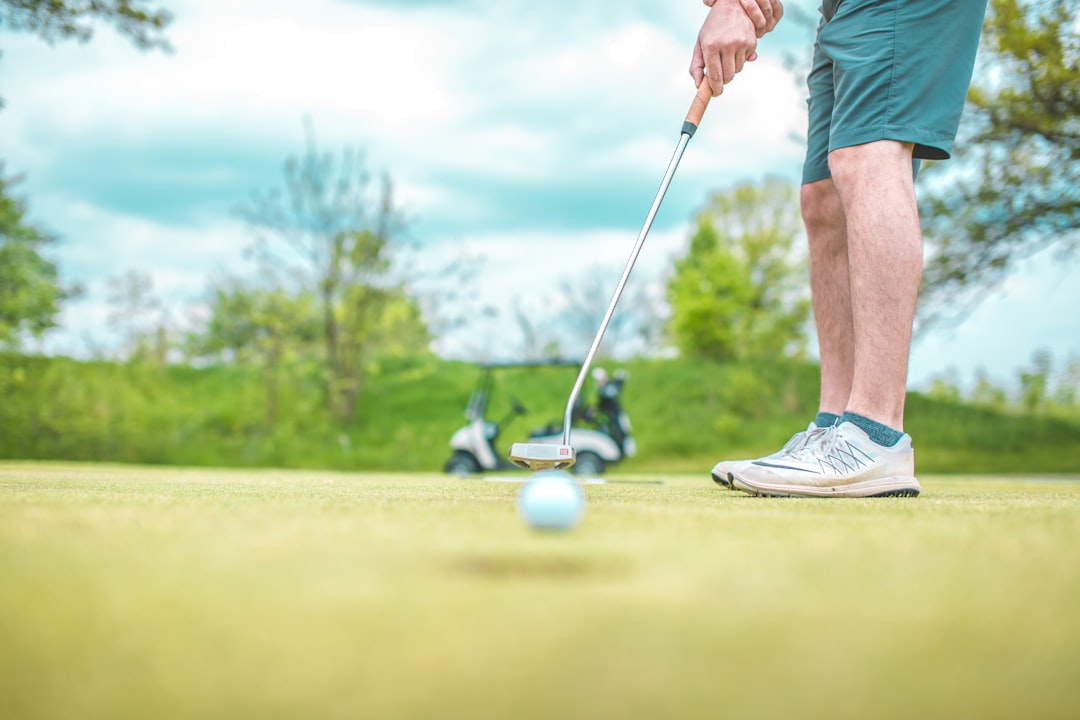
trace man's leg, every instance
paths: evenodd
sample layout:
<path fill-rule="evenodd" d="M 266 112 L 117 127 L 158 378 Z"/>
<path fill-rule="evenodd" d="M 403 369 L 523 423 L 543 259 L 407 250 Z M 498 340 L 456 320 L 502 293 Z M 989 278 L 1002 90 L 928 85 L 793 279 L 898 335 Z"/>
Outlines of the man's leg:
<path fill-rule="evenodd" d="M 913 320 L 922 271 L 922 237 L 914 189 L 911 144 L 885 140 L 834 150 L 830 155 L 830 168 L 846 221 L 853 342 L 852 388 L 845 410 L 866 417 L 902 432 L 909 352 Z"/>
<path fill-rule="evenodd" d="M 850 290 L 846 223 L 840 197 L 832 178 L 803 184 L 800 194 L 801 211 L 808 238 L 811 292 L 819 345 L 821 381 L 819 411 L 840 416 L 846 409 L 851 392 L 854 363 L 854 336 Z"/>
<path fill-rule="evenodd" d="M 804 184 L 832 178 L 845 222 L 851 316 L 851 383 L 844 416 L 834 427 L 809 439 L 797 451 L 736 466 L 728 472 L 732 487 L 756 495 L 849 497 L 917 495 L 922 490 L 914 474 L 914 454 L 910 437 L 902 432 L 908 359 L 914 310 L 921 276 L 921 235 L 913 187 L 912 158 L 946 159 L 951 152 L 977 47 L 985 0 L 930 0 L 913 4 L 899 0 L 844 0 L 824 3 L 815 50 L 815 68 L 823 86 L 832 81 L 827 118 L 815 124 L 815 92 L 810 92 L 811 142 L 815 127 L 828 129 L 828 162 L 808 151 Z M 830 337 L 842 335 L 836 327 L 822 326 L 822 402 L 834 407 L 843 365 L 829 347 Z M 812 269 L 818 321 L 836 319 L 822 308 L 830 303 L 825 279 Z M 812 262 L 828 266 L 827 245 L 812 239 Z"/>
<path fill-rule="evenodd" d="M 850 392 L 840 423 L 809 440 L 800 450 L 778 457 L 732 467 L 728 474 L 731 487 L 753 494 L 834 497 L 918 496 L 921 488 L 914 474 L 914 456 L 910 437 L 902 432 L 907 365 L 915 303 L 921 277 L 921 235 L 913 187 L 910 144 L 888 141 L 876 141 L 832 151 L 829 157 L 832 184 L 842 212 L 827 215 L 844 221 L 843 232 L 810 231 L 815 311 L 823 331 L 822 360 L 823 403 L 844 381 L 838 367 L 851 358 Z M 848 306 L 850 322 L 850 355 L 844 355 L 843 281 L 837 277 L 844 262 L 825 251 L 838 248 L 842 237 L 847 247 Z M 822 190 L 816 201 L 828 208 L 827 194 Z M 815 205 L 804 197 L 804 215 Z M 817 193 L 820 189 L 808 188 L 803 193 Z"/>
<path fill-rule="evenodd" d="M 821 391 L 818 414 L 805 430 L 796 434 L 777 452 L 758 460 L 776 459 L 800 450 L 822 429 L 831 426 L 844 411 L 850 394 L 853 362 L 853 335 L 844 216 L 840 199 L 832 180 L 828 178 L 802 184 L 800 204 L 809 244 L 810 257 L 811 290 L 818 333 L 821 362 Z M 715 482 L 724 487 L 732 488 L 732 473 L 755 460 L 735 460 L 716 463 L 711 473 Z"/>

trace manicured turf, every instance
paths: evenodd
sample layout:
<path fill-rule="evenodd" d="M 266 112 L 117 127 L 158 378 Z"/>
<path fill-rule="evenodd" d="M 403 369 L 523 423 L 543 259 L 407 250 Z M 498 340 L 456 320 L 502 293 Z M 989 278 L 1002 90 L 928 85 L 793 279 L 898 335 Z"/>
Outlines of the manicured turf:
<path fill-rule="evenodd" d="M 530 532 L 514 513 L 516 485 L 439 476 L 227 471 L 0 463 L 0 715 L 6 718 L 334 717 L 351 718 L 779 718 L 967 718 L 1074 717 L 1080 699 L 1080 478 L 923 478 L 924 495 L 914 500 L 760 500 L 716 489 L 706 477 L 663 477 L 664 484 L 589 485 L 586 520 L 569 535 Z"/>

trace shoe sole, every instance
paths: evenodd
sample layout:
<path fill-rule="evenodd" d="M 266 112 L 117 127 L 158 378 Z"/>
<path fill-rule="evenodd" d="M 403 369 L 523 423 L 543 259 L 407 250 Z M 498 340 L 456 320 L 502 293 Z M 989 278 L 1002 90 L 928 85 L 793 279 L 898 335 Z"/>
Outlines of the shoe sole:
<path fill-rule="evenodd" d="M 896 476 L 862 481 L 850 484 L 824 487 L 820 486 L 780 485 L 747 481 L 732 475 L 730 479 L 732 488 L 737 489 L 754 496 L 773 497 L 813 497 L 817 498 L 832 497 L 870 498 L 889 497 L 916 497 L 921 493 L 921 487 L 916 478 L 911 476 Z"/>
<path fill-rule="evenodd" d="M 727 473 L 723 475 L 718 475 L 715 473 L 711 473 L 711 476 L 716 484 L 728 490 L 734 490 L 733 481 L 733 477 L 731 473 Z"/>

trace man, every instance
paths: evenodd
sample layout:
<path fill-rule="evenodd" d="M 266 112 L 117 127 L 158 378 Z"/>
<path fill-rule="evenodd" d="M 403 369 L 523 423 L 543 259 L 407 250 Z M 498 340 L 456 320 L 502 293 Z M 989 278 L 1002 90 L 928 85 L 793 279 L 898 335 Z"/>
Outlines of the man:
<path fill-rule="evenodd" d="M 907 369 L 913 319 L 922 270 L 922 238 L 914 188 L 919 159 L 946 159 L 950 156 L 972 71 L 987 0 L 823 0 L 809 78 L 809 133 L 799 202 L 809 244 L 811 290 L 821 356 L 820 410 L 806 432 L 796 434 L 780 451 L 760 459 L 717 463 L 711 474 L 717 483 L 755 495 L 833 497 L 914 496 L 922 490 L 915 476 L 912 440 L 903 430 Z M 707 80 L 715 97 L 755 55 L 756 39 L 776 25 L 783 11 L 775 0 L 704 0 L 711 9 L 698 35 L 690 70 L 696 84 Z"/>

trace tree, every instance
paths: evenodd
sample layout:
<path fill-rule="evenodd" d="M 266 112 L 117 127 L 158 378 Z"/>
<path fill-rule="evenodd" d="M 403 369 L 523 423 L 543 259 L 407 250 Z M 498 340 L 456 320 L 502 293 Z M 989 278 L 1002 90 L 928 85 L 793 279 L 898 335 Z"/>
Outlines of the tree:
<path fill-rule="evenodd" d="M 79 293 L 77 286 L 65 285 L 60 281 L 57 266 L 43 255 L 44 248 L 55 242 L 55 238 L 26 220 L 26 207 L 23 201 L 11 195 L 10 188 L 18 183 L 18 178 L 5 177 L 2 163 L 0 163 L 0 346 L 17 346 L 23 335 L 38 337 L 46 330 L 56 325 L 55 319 L 61 302 Z"/>
<path fill-rule="evenodd" d="M 1029 413 L 1034 413 L 1044 408 L 1047 399 L 1053 361 L 1051 353 L 1045 349 L 1039 349 L 1032 354 L 1032 368 L 1022 369 L 1019 374 L 1020 388 L 1020 406 Z"/>
<path fill-rule="evenodd" d="M 39 251 L 55 239 L 25 221 L 25 204 L 9 195 L 9 189 L 18 179 L 5 178 L 0 162 L 0 345 L 15 345 L 24 332 L 36 337 L 54 325 L 60 302 L 79 294 L 77 286 L 64 286 L 59 282 L 57 266 L 42 256 Z M 140 48 L 169 48 L 161 33 L 171 20 L 171 14 L 164 10 L 148 11 L 137 7 L 146 3 L 140 0 L 0 0 L 0 25 L 14 30 L 34 33 L 49 43 L 70 38 L 86 43 L 93 35 L 92 20 L 99 19 L 113 23 L 121 33 L 128 36 Z"/>
<path fill-rule="evenodd" d="M 0 0 L 0 25 L 5 25 L 14 30 L 32 32 L 51 44 L 59 40 L 74 39 L 80 42 L 87 42 L 93 35 L 93 20 L 102 20 L 113 24 L 120 33 L 127 36 L 141 49 L 155 48 L 170 49 L 167 42 L 161 35 L 173 18 L 167 10 L 148 10 L 140 8 L 153 0 L 22 0 Z"/>
<path fill-rule="evenodd" d="M 585 355 L 595 337 L 611 299 L 614 282 L 623 268 L 595 266 L 581 269 L 575 277 L 561 280 L 556 291 L 547 296 L 525 303 L 517 296 L 511 304 L 513 317 L 522 338 L 515 354 L 525 361 L 543 361 L 568 357 L 581 359 Z M 650 297 L 646 286 L 629 284 L 625 289 L 605 332 L 599 351 L 601 357 L 629 356 L 644 349 L 651 349 L 662 330 L 654 299 Z"/>
<path fill-rule="evenodd" d="M 976 373 L 976 379 L 970 396 L 972 404 L 1001 412 L 1008 407 L 1008 397 L 1006 391 L 993 382 L 984 368 L 979 368 Z"/>
<path fill-rule="evenodd" d="M 557 318 L 561 336 L 573 338 L 572 355 L 584 355 L 594 338 L 610 302 L 615 281 L 623 267 L 594 267 L 583 269 L 574 279 L 565 279 L 560 282 L 558 300 L 563 306 Z M 611 355 L 625 354 L 635 346 L 649 348 L 655 343 L 661 323 L 656 308 L 657 304 L 645 285 L 629 283 L 625 289 L 607 329 L 600 350 Z"/>
<path fill-rule="evenodd" d="M 1071 354 L 1065 361 L 1065 365 L 1060 374 L 1053 395 L 1053 402 L 1060 408 L 1067 411 L 1075 410 L 1080 396 L 1080 356 Z"/>
<path fill-rule="evenodd" d="M 546 305 L 546 302 L 524 304 L 520 298 L 514 298 L 512 309 L 514 320 L 521 335 L 521 342 L 518 354 L 523 361 L 538 362 L 560 358 L 563 353 L 561 339 L 557 331 L 547 321 L 551 319 L 544 312 L 537 309 L 537 304 Z"/>
<path fill-rule="evenodd" d="M 107 282 L 108 289 L 107 300 L 110 310 L 106 323 L 121 336 L 121 355 L 132 361 L 151 361 L 160 367 L 167 363 L 171 343 L 170 330 L 166 312 L 160 299 L 154 292 L 153 278 L 149 273 L 135 269 L 130 269 L 120 274 L 109 278 Z"/>
<path fill-rule="evenodd" d="M 292 292 L 282 286 L 255 286 L 234 277 L 216 283 L 210 290 L 210 316 L 203 327 L 189 334 L 186 348 L 190 356 L 234 363 L 257 368 L 263 380 L 266 400 L 266 422 L 269 427 L 277 422 L 279 388 L 292 367 L 307 368 L 318 353 L 322 330 L 317 298 L 311 291 Z M 430 340 L 418 306 L 411 298 L 395 290 L 376 290 L 389 296 L 383 299 L 383 310 L 368 334 L 365 345 L 365 358 L 413 354 L 425 348 Z"/>
<path fill-rule="evenodd" d="M 29 32 L 38 36 L 51 45 L 59 40 L 73 39 L 83 43 L 88 42 L 93 36 L 95 21 L 100 20 L 113 24 L 118 32 L 128 37 L 139 48 L 144 50 L 156 48 L 168 51 L 172 49 L 162 34 L 172 20 L 172 14 L 166 10 L 147 10 L 140 7 L 153 0 L 38 0 L 0 0 L 0 28 L 6 26 L 12 30 Z M 4 104 L 0 98 L 0 109 Z"/>
<path fill-rule="evenodd" d="M 939 374 L 932 379 L 927 394 L 930 398 L 944 402 L 953 403 L 960 403 L 962 400 L 962 394 L 960 388 L 960 380 L 958 371 L 954 367 L 950 367 L 943 373 Z"/>
<path fill-rule="evenodd" d="M 318 337 L 318 317 L 313 296 L 308 293 L 293 295 L 281 288 L 250 288 L 234 277 L 211 288 L 210 317 L 205 327 L 189 338 L 189 351 L 196 357 L 225 357 L 243 364 L 253 364 L 258 367 L 263 380 L 266 401 L 265 418 L 268 426 L 274 426 L 278 416 L 278 399 L 283 363 L 304 355 L 315 345 Z"/>
<path fill-rule="evenodd" d="M 1080 0 L 991 0 L 984 28 L 980 60 L 970 92 L 954 167 L 935 166 L 927 177 L 948 173 L 922 201 L 922 213 L 930 251 L 924 281 L 924 319 L 932 321 L 961 315 L 1016 266 L 1018 260 L 1053 246 L 1066 258 L 1072 255 L 1080 239 L 1080 35 Z"/>
<path fill-rule="evenodd" d="M 794 191 L 790 184 L 771 178 L 759 185 L 743 184 L 728 191 L 712 195 L 706 208 L 697 216 L 697 226 L 686 256 L 676 261 L 674 274 L 667 286 L 671 315 L 668 331 L 683 354 L 724 360 L 799 356 L 806 348 L 806 326 L 810 311 L 804 263 L 795 259 L 795 240 L 801 228 Z"/>
<path fill-rule="evenodd" d="M 312 129 L 308 126 L 308 144 L 304 156 L 288 158 L 285 168 L 286 189 L 284 194 L 278 189 L 256 194 L 239 211 L 258 235 L 255 250 L 268 275 L 301 277 L 303 289 L 316 297 L 324 350 L 324 385 L 329 411 L 342 422 L 352 421 L 363 386 L 365 360 L 375 346 L 388 312 L 407 296 L 402 286 L 391 278 L 390 248 L 403 231 L 404 224 L 394 204 L 391 183 L 386 177 L 375 188 L 360 155 L 347 147 L 338 158 L 318 150 Z M 277 252 L 283 247 L 300 259 L 299 267 Z M 400 316 L 420 322 L 418 310 Z M 415 328 L 402 334 L 427 335 Z"/>
<path fill-rule="evenodd" d="M 413 355 L 427 351 L 432 341 L 422 310 L 416 299 L 400 286 L 387 288 L 368 288 L 367 292 L 373 293 L 379 296 L 375 301 L 380 310 L 365 329 L 366 333 L 365 348 L 369 357 L 402 356 Z"/>

